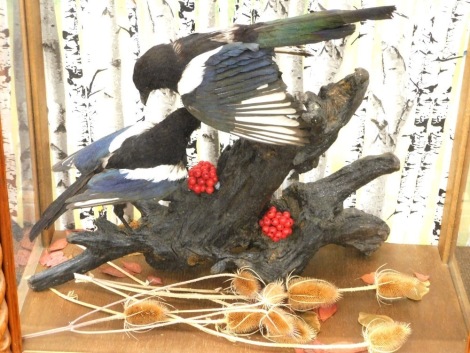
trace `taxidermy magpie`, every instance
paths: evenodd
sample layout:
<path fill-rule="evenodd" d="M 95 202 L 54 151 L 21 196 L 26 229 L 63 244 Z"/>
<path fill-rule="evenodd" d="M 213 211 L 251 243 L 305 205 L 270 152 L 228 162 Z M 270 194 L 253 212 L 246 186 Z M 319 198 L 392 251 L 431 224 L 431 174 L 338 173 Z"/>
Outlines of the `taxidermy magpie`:
<path fill-rule="evenodd" d="M 184 105 L 195 117 L 214 128 L 246 138 L 266 143 L 283 145 L 287 144 L 302 145 L 308 143 L 308 134 L 298 120 L 292 118 L 298 118 L 301 109 L 287 92 L 279 70 L 273 59 L 275 47 L 302 45 L 346 37 L 354 32 L 355 27 L 352 23 L 360 21 L 390 19 L 395 9 L 394 5 L 356 10 L 334 10 L 311 13 L 300 16 L 249 25 L 236 25 L 229 29 L 204 33 L 192 34 L 168 44 L 157 45 L 151 48 L 138 59 L 134 68 L 133 80 L 140 93 L 142 102 L 145 104 L 151 91 L 164 88 L 170 89 L 180 94 Z"/>
<path fill-rule="evenodd" d="M 62 171 L 75 167 L 79 170 L 81 175 L 54 201 L 50 204 L 36 224 L 32 228 L 29 236 L 32 241 L 43 230 L 47 228 L 68 209 L 110 204 L 115 204 L 115 213 L 126 226 L 127 224 L 123 217 L 123 204 L 144 199 L 163 199 L 173 192 L 187 175 L 186 168 L 186 149 L 190 136 L 200 125 L 200 121 L 195 118 L 184 108 L 179 108 L 157 125 L 143 121 L 115 132 L 96 141 L 68 157 L 54 166 L 53 171 Z"/>

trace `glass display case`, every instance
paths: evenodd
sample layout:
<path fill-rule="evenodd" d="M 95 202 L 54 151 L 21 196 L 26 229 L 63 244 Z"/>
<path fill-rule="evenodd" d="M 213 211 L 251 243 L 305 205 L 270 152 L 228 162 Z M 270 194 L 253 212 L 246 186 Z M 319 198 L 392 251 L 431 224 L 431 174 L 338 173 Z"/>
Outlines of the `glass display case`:
<path fill-rule="evenodd" d="M 66 330 L 53 336 L 21 339 L 23 335 L 67 325 L 90 310 L 73 302 L 78 300 L 103 306 L 116 299 L 116 294 L 90 283 L 63 282 L 53 290 L 33 291 L 27 283 L 31 276 L 46 269 L 44 256 L 52 252 L 50 245 L 65 238 L 76 229 L 92 229 L 96 218 L 104 217 L 121 227 L 110 206 L 69 211 L 35 241 L 29 241 L 29 231 L 50 203 L 79 177 L 76 171 L 51 173 L 51 165 L 110 133 L 143 120 L 154 123 L 180 105 L 179 97 L 171 92 L 155 93 L 144 107 L 131 79 L 135 60 L 152 46 L 210 28 L 249 24 L 331 8 L 353 9 L 352 5 L 339 1 L 205 1 L 56 1 L 0 0 L 0 39 L 3 43 L 0 55 L 0 112 L 3 143 L 1 174 L 0 225 L 2 258 L 4 301 L 0 314 L 8 324 L 0 344 L 0 351 L 25 352 L 92 352 L 156 351 L 175 352 L 222 350 L 229 352 L 291 352 L 292 348 L 253 347 L 205 334 L 194 325 L 178 325 L 136 334 L 119 333 L 82 335 Z M 325 92 L 321 87 L 340 80 L 360 66 L 370 72 L 369 87 L 360 106 L 329 149 L 320 155 L 315 168 L 305 173 L 296 173 L 291 179 L 307 183 L 326 178 L 363 157 L 394 154 L 401 163 L 396 172 L 384 175 L 350 194 L 343 202 L 344 209 L 357 209 L 382 220 L 387 228 L 388 241 L 367 257 L 356 249 L 330 244 L 319 249 L 303 271 L 303 275 L 332 282 L 340 288 L 361 285 L 360 277 L 386 266 L 399 272 L 429 275 L 430 291 L 422 301 L 401 300 L 385 305 L 372 294 L 357 295 L 344 292 L 334 319 L 323 322 L 318 339 L 321 343 L 358 342 L 362 335 L 362 328 L 357 322 L 358 312 L 371 312 L 411 324 L 412 335 L 399 352 L 465 352 L 470 325 L 470 197 L 468 172 L 470 160 L 470 63 L 468 49 L 470 3 L 456 0 L 449 6 L 440 1 L 398 5 L 393 21 L 368 21 L 357 25 L 357 33 L 347 38 L 293 49 L 277 54 L 284 80 L 292 93 L 299 91 Z M 218 155 L 237 139 L 203 125 L 201 133 L 193 135 L 187 151 L 190 166 L 202 159 L 217 161 Z M 141 253 L 114 260 L 117 265 L 132 263 L 139 267 L 138 280 L 157 278 L 167 284 L 210 274 L 210 267 L 190 268 L 181 271 L 155 270 Z M 69 243 L 60 253 L 65 260 L 75 259 L 84 249 Z M 212 279 L 202 285 L 205 291 L 228 286 L 224 280 Z M 103 322 L 102 330 L 122 329 L 122 320 Z M 92 271 L 94 278 L 108 280 L 110 275 L 98 268 Z M 134 208 L 126 208 L 124 217 L 131 219 L 140 215 Z M 210 304 L 181 304 L 185 310 Z M 200 258 L 188 256 L 188 263 L 199 264 Z M 369 6 L 379 6 L 381 2 L 372 1 Z"/>

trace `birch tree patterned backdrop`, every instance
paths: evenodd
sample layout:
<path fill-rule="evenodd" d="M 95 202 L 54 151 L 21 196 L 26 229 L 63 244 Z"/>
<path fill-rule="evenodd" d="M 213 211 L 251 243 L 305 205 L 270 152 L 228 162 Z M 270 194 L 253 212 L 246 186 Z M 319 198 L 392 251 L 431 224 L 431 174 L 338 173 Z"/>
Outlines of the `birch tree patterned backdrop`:
<path fill-rule="evenodd" d="M 284 79 L 292 92 L 303 90 L 317 92 L 321 86 L 340 79 L 358 67 L 366 68 L 371 76 L 369 89 L 363 103 L 351 121 L 341 132 L 336 143 L 322 157 L 317 168 L 298 178 L 309 181 L 324 177 L 357 159 L 367 155 L 393 152 L 401 159 L 401 171 L 376 180 L 349 197 L 345 206 L 359 208 L 385 219 L 391 227 L 390 242 L 435 244 L 438 239 L 464 63 L 469 36 L 470 4 L 469 0 L 418 0 L 414 1 L 396 1 L 397 12 L 393 20 L 362 23 L 350 38 L 306 46 L 307 57 L 279 54 L 279 59 Z M 179 103 L 178 97 L 170 91 L 152 94 L 147 107 L 142 105 L 132 82 L 132 73 L 135 60 L 151 46 L 212 27 L 227 27 L 234 23 L 246 24 L 327 9 L 349 9 L 394 4 L 394 1 L 366 0 L 141 0 L 41 0 L 52 162 L 57 161 L 110 132 L 143 119 L 154 121 L 173 110 Z M 7 159 L 11 209 L 13 219 L 22 229 L 34 220 L 24 201 L 25 180 L 31 180 L 30 163 L 21 158 L 28 150 L 27 136 L 22 128 L 26 126 L 21 88 L 24 84 L 20 71 L 19 48 L 15 47 L 15 38 L 20 38 L 15 0 L 0 0 L 0 38 L 2 49 L 0 60 L 0 104 Z M 198 159 L 216 160 L 219 151 L 235 138 L 203 126 L 188 150 L 191 165 Z M 76 176 L 76 172 L 54 174 L 55 193 L 60 194 Z M 59 228 L 75 223 L 80 228 L 80 219 L 86 220 L 89 209 L 62 217 Z"/>

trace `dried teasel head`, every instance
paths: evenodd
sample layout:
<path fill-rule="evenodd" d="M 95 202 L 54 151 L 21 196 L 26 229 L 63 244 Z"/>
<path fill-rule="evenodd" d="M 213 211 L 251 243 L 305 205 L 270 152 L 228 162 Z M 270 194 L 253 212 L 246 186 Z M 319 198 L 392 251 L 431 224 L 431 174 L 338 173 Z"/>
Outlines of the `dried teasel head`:
<path fill-rule="evenodd" d="M 428 289 L 429 282 L 421 282 L 418 278 L 392 270 L 383 270 L 376 273 L 375 278 L 375 282 L 377 286 L 377 297 L 380 299 L 391 300 L 404 298 L 408 298 L 414 300 L 421 300 L 423 296 L 429 292 L 429 287 Z"/>
<path fill-rule="evenodd" d="M 141 301 L 135 302 L 128 302 L 125 306 L 124 313 L 126 317 L 125 321 L 127 325 L 132 326 L 143 326 L 155 324 L 155 323 L 164 321 L 167 317 L 167 314 L 169 310 L 168 307 L 161 302 L 157 300 L 151 299 L 146 299 Z"/>
<path fill-rule="evenodd" d="M 278 307 L 274 307 L 268 311 L 268 313 L 262 318 L 261 323 L 264 329 L 263 334 L 264 337 L 272 341 L 279 343 L 306 343 L 314 339 L 316 335 L 316 331 L 301 318 L 286 311 Z"/>
<path fill-rule="evenodd" d="M 401 348 L 411 333 L 411 329 L 408 324 L 392 321 L 393 322 L 386 321 L 382 321 L 374 324 L 372 321 L 364 331 L 364 336 L 365 340 L 369 345 L 369 352 L 374 353 L 385 353 L 394 352 Z"/>
<path fill-rule="evenodd" d="M 238 334 L 246 334 L 253 333 L 259 330 L 261 321 L 264 316 L 264 313 L 255 311 L 250 312 L 246 311 L 229 311 L 225 313 L 226 325 L 226 330 L 231 333 Z"/>
<path fill-rule="evenodd" d="M 231 281 L 231 288 L 233 292 L 251 299 L 255 299 L 261 291 L 262 286 L 262 282 L 258 275 L 254 272 L 248 268 L 245 267 L 238 270 L 236 276 Z"/>
<path fill-rule="evenodd" d="M 283 303 L 287 299 L 287 294 L 286 290 L 282 281 L 276 281 L 267 284 L 263 289 L 260 294 L 258 299 L 259 299 L 261 304 L 267 308 L 279 305 Z"/>
<path fill-rule="evenodd" d="M 394 321 L 393 319 L 387 316 L 360 312 L 358 319 L 359 323 L 364 326 L 363 334 L 365 340 L 368 344 L 370 353 L 388 353 L 397 351 L 405 342 L 410 334 L 411 330 L 408 324 Z"/>
<path fill-rule="evenodd" d="M 300 311 L 305 311 L 317 308 L 321 306 L 331 305 L 338 301 L 341 298 L 341 294 L 336 286 L 327 281 L 305 277 L 293 277 L 288 279 L 287 285 L 288 299 L 288 303 L 293 310 Z"/>

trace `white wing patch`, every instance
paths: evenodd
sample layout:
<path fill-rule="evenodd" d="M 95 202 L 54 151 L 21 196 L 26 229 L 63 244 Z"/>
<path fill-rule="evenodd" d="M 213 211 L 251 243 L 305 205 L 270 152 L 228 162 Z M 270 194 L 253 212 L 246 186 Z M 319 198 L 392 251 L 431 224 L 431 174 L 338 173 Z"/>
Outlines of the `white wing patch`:
<path fill-rule="evenodd" d="M 160 165 L 156 167 L 152 168 L 123 169 L 122 170 L 122 174 L 126 174 L 125 179 L 136 180 L 146 180 L 154 182 L 158 182 L 164 180 L 174 181 L 182 179 L 187 177 L 187 172 L 185 168 L 180 164 L 176 165 Z"/>

